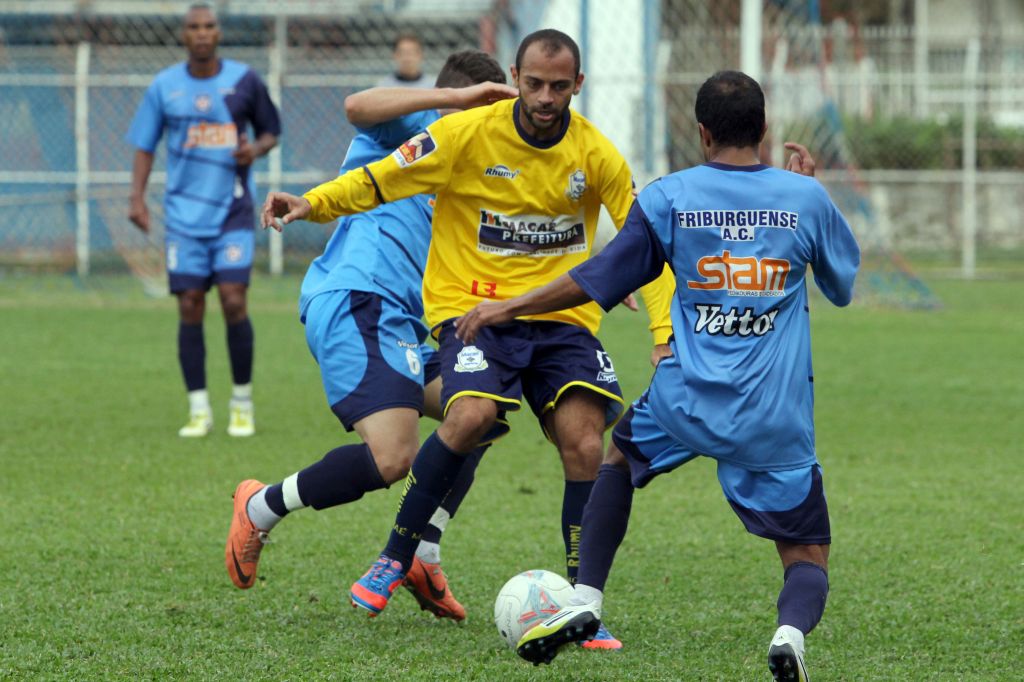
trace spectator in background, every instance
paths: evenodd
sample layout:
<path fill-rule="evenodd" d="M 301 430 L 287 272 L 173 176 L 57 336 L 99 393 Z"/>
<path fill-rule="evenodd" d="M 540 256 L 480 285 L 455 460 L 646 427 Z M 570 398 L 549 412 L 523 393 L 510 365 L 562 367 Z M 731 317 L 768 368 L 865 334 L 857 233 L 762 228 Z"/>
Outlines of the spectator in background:
<path fill-rule="evenodd" d="M 395 71 L 379 81 L 377 85 L 381 87 L 407 87 L 432 88 L 434 84 L 434 78 L 425 74 L 422 69 L 423 59 L 423 48 L 422 43 L 418 35 L 412 32 L 406 31 L 399 34 L 394 42 L 392 55 L 395 67 Z"/>

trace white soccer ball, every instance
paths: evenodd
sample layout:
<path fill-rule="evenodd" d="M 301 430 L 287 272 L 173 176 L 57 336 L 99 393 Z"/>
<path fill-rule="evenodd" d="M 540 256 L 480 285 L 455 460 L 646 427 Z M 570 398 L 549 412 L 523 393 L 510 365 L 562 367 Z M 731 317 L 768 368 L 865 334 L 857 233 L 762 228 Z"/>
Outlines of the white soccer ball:
<path fill-rule="evenodd" d="M 562 577 L 556 573 L 538 569 L 523 572 L 509 579 L 501 589 L 495 601 L 494 616 L 498 632 L 511 649 L 515 649 L 520 638 L 530 629 L 564 607 L 573 593 L 573 587 Z"/>

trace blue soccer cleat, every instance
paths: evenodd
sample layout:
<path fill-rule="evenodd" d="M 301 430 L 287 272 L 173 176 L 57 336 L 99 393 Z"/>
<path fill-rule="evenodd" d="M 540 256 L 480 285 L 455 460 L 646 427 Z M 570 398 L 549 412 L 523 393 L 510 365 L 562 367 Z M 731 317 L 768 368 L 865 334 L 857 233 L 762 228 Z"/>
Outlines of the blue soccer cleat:
<path fill-rule="evenodd" d="M 623 646 L 622 642 L 612 635 L 602 623 L 601 623 L 593 639 L 579 642 L 579 644 L 582 648 L 592 650 L 621 650 Z"/>
<path fill-rule="evenodd" d="M 401 563 L 382 554 L 362 577 L 351 586 L 350 593 L 350 599 L 353 607 L 360 607 L 369 611 L 369 617 L 375 617 L 384 609 L 393 593 L 405 578 Z"/>

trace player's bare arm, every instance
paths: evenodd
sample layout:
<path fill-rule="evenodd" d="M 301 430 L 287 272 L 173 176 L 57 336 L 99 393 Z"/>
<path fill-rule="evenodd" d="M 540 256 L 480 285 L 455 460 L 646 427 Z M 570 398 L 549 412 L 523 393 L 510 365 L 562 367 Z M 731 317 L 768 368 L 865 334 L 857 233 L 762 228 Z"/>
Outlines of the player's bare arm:
<path fill-rule="evenodd" d="M 548 284 L 527 293 L 505 301 L 484 301 L 478 304 L 466 314 L 455 320 L 456 337 L 465 343 L 471 343 L 483 326 L 506 323 L 520 316 L 541 314 L 575 307 L 593 300 L 568 274 L 563 274 Z"/>
<path fill-rule="evenodd" d="M 272 227 L 281 233 L 283 225 L 308 217 L 311 211 L 311 204 L 303 197 L 281 192 L 270 192 L 267 197 L 261 210 L 261 224 L 263 228 Z"/>
<path fill-rule="evenodd" d="M 485 82 L 462 88 L 417 89 L 400 87 L 378 87 L 355 93 L 345 99 L 345 111 L 347 120 L 357 127 L 370 127 L 409 114 L 430 109 L 449 110 L 463 110 L 492 103 L 517 96 L 517 90 L 502 83 Z"/>
<path fill-rule="evenodd" d="M 784 148 L 792 152 L 789 158 L 786 167 L 787 170 L 806 176 L 813 177 L 815 173 L 816 163 L 806 147 L 798 143 L 792 142 L 784 142 Z"/>
<path fill-rule="evenodd" d="M 243 133 L 239 135 L 238 147 L 232 154 L 238 166 L 246 166 L 250 165 L 258 158 L 263 156 L 276 146 L 278 141 L 278 137 L 270 133 L 263 133 L 252 143 L 249 142 L 246 135 Z"/>
<path fill-rule="evenodd" d="M 142 232 L 149 233 L 150 217 L 145 198 L 145 191 L 153 164 L 154 155 L 141 149 L 136 149 L 133 162 L 132 175 L 132 188 L 130 202 L 129 218 Z"/>

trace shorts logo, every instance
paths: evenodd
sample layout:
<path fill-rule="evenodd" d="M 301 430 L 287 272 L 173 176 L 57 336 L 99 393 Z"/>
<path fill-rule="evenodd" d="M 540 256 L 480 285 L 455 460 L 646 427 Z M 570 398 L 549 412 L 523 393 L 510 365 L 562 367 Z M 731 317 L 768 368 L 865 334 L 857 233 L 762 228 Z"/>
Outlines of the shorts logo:
<path fill-rule="evenodd" d="M 496 177 L 513 180 L 522 172 L 518 170 L 512 170 L 502 163 L 494 166 L 488 167 L 484 170 L 484 175 L 488 177 Z"/>
<path fill-rule="evenodd" d="M 436 149 L 436 145 L 429 132 L 423 132 L 413 137 L 404 143 L 393 152 L 392 156 L 400 167 L 406 167 L 415 162 L 429 155 Z"/>
<path fill-rule="evenodd" d="M 787 259 L 746 257 L 732 256 L 729 250 L 724 250 L 721 256 L 705 256 L 697 261 L 696 268 L 699 274 L 704 277 L 703 281 L 687 280 L 688 289 L 711 291 L 727 290 L 728 295 L 746 297 L 784 297 L 787 277 L 790 271 L 790 263 Z"/>
<path fill-rule="evenodd" d="M 409 368 L 411 374 L 418 375 L 421 373 L 422 365 L 419 354 L 411 348 L 406 348 L 406 358 Z"/>
<path fill-rule="evenodd" d="M 213 103 L 211 96 L 205 93 L 199 93 L 194 98 L 194 105 L 197 111 L 205 113 L 212 109 Z"/>
<path fill-rule="evenodd" d="M 712 335 L 731 336 L 739 336 L 745 338 L 750 336 L 761 337 L 774 329 L 774 321 L 778 312 L 777 307 L 761 314 L 756 314 L 753 308 L 748 307 L 739 312 L 735 308 L 731 308 L 727 313 L 723 313 L 721 305 L 696 304 L 698 318 L 694 326 L 694 332 Z"/>
<path fill-rule="evenodd" d="M 569 176 L 568 183 L 568 187 L 565 194 L 573 201 L 580 201 L 586 190 L 586 177 L 583 170 L 577 169 Z"/>
<path fill-rule="evenodd" d="M 225 249 L 225 260 L 229 263 L 237 263 L 241 261 L 244 253 L 242 245 L 235 243 L 229 243 Z"/>
<path fill-rule="evenodd" d="M 604 382 L 616 382 L 617 378 L 612 361 L 608 353 L 597 349 L 596 353 L 599 370 L 597 377 L 597 381 Z"/>
<path fill-rule="evenodd" d="M 457 354 L 457 361 L 453 371 L 460 372 L 473 372 L 482 371 L 488 368 L 488 364 L 484 357 L 483 351 L 474 346 L 466 346 Z"/>
<path fill-rule="evenodd" d="M 702 210 L 677 212 L 678 227 L 685 229 L 700 229 L 704 228 L 719 229 L 722 241 L 754 241 L 757 228 L 778 228 L 796 230 L 799 216 L 796 212 L 768 209 L 753 209 L 751 210 Z"/>
<path fill-rule="evenodd" d="M 177 243 L 173 242 L 167 243 L 166 261 L 168 270 L 173 271 L 177 269 L 178 264 Z"/>

